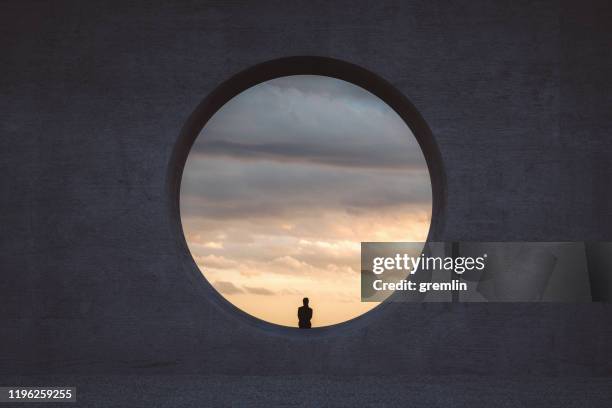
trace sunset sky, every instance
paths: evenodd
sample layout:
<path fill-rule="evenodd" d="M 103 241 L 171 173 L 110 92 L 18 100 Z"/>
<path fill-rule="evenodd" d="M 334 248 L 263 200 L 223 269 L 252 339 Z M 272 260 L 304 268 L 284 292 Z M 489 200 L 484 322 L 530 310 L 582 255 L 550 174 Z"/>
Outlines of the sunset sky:
<path fill-rule="evenodd" d="M 323 76 L 290 76 L 264 82 L 239 94 L 219 110 L 202 130 L 189 155 L 181 184 L 181 214 L 184 231 L 191 252 L 203 274 L 222 296 L 251 315 L 276 324 L 295 327 L 297 308 L 306 295 L 314 312 L 313 327 L 330 325 L 352 319 L 377 305 L 360 301 L 360 242 L 365 241 L 425 241 L 431 219 L 431 190 L 429 176 L 422 153 L 410 130 L 394 111 L 378 98 L 363 89 L 343 81 Z"/>

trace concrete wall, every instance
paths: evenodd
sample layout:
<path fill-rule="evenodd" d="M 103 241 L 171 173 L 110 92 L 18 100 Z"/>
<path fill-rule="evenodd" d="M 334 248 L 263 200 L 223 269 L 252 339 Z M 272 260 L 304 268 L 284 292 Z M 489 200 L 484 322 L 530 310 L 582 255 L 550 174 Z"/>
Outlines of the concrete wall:
<path fill-rule="evenodd" d="M 446 166 L 448 201 L 442 238 L 456 240 L 612 240 L 611 134 L 611 8 L 608 1 L 431 1 L 363 2 L 141 2 L 3 2 L 0 13 L 2 28 L 0 190 L 0 373 L 115 373 L 366 374 L 370 373 L 612 375 L 612 305 L 600 304 L 392 304 L 341 330 L 305 337 L 267 330 L 247 322 L 209 298 L 174 236 L 166 180 L 170 157 L 183 123 L 201 100 L 226 78 L 259 62 L 291 55 L 320 55 L 355 63 L 387 79 L 413 102 L 430 126 Z"/>

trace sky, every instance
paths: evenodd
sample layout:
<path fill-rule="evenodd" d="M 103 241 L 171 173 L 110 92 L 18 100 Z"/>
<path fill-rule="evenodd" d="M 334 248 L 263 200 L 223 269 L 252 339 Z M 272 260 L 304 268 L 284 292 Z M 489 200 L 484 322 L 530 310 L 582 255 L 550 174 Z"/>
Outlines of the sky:
<path fill-rule="evenodd" d="M 432 203 L 430 178 L 422 152 L 410 129 L 390 107 L 371 93 L 350 83 L 329 77 L 301 75 L 277 78 L 249 88 L 225 104 L 202 129 L 188 157 L 182 178 L 180 200 L 182 225 L 190 251 L 204 276 L 222 296 L 249 314 L 265 321 L 291 327 L 297 327 L 297 309 L 308 296 L 313 311 L 312 327 L 326 326 L 352 319 L 375 307 L 377 303 L 360 301 L 360 242 L 425 242 L 429 230 Z"/>

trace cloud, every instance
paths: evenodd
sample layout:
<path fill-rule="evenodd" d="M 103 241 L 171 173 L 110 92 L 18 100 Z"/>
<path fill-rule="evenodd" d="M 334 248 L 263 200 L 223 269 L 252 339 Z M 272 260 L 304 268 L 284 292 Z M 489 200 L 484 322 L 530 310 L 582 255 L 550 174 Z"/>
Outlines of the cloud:
<path fill-rule="evenodd" d="M 328 166 L 406 170 L 416 170 L 424 168 L 419 160 L 411 158 L 405 150 L 390 149 L 386 146 L 380 144 L 361 146 L 355 146 L 348 144 L 344 146 L 320 145 L 296 142 L 292 143 L 280 142 L 258 143 L 250 143 L 215 140 L 209 140 L 205 138 L 194 146 L 193 153 L 203 156 L 224 157 L 246 160 L 266 160 L 282 162 L 297 162 L 319 164 Z"/>
<path fill-rule="evenodd" d="M 403 172 L 349 168 L 332 168 L 325 166 L 313 166 L 302 163 L 257 162 L 253 163 L 229 159 L 210 158 L 190 161 L 183 177 L 181 188 L 181 212 L 187 215 L 205 215 L 213 217 L 233 217 L 276 216 L 286 213 L 305 210 L 374 208 L 380 211 L 383 207 L 409 204 L 431 204 L 431 187 L 428 173 L 424 170 Z"/>
<path fill-rule="evenodd" d="M 217 281 L 213 282 L 213 287 L 218 291 L 223 294 L 231 295 L 240 293 L 244 293 L 244 291 L 239 288 L 232 283 L 231 282 L 223 281 Z"/>
<path fill-rule="evenodd" d="M 207 277 L 213 275 L 220 280 L 228 280 L 231 273 L 239 275 L 238 282 L 246 284 L 245 277 L 270 278 L 277 282 L 298 277 L 333 279 L 358 274 L 360 269 L 360 241 L 424 241 L 429 227 L 429 215 L 425 209 L 400 208 L 396 211 L 388 211 L 382 214 L 375 211 L 357 214 L 336 214 L 331 212 L 302 219 L 297 215 L 290 217 L 295 226 L 290 230 L 283 228 L 285 219 L 269 219 L 257 220 L 239 219 L 233 220 L 185 219 L 185 223 L 192 229 L 200 231 L 200 240 L 207 242 L 210 236 L 218 236 L 221 229 L 226 232 L 221 250 L 200 245 L 193 241 L 189 242 L 190 249 Z M 255 282 L 249 286 L 263 286 Z"/>
<path fill-rule="evenodd" d="M 203 245 L 204 247 L 214 249 L 221 249 L 223 248 L 223 244 L 224 243 L 220 242 L 208 241 L 210 242 L 205 242 Z"/>
<path fill-rule="evenodd" d="M 245 289 L 247 293 L 258 295 L 271 296 L 275 294 L 274 292 L 268 289 L 261 287 L 253 287 L 245 286 L 244 289 Z"/>
<path fill-rule="evenodd" d="M 402 169 L 423 168 L 424 162 L 420 148 L 410 129 L 400 117 L 381 100 L 363 89 L 344 81 L 318 76 L 291 76 L 277 79 L 260 84 L 245 91 L 224 105 L 207 123 L 193 147 L 191 154 L 209 156 L 231 157 L 242 160 L 256 160 L 289 161 L 348 167 Z"/>
<path fill-rule="evenodd" d="M 211 254 L 202 255 L 201 252 L 205 249 L 210 249 L 206 246 L 201 246 L 194 242 L 189 242 L 190 248 L 199 267 L 205 269 L 211 268 L 218 269 L 228 269 L 235 268 L 239 265 L 236 260 L 232 260 L 222 256 Z"/>
<path fill-rule="evenodd" d="M 402 119 L 382 101 L 368 92 L 347 82 L 321 76 L 290 76 L 262 83 L 243 92 L 230 101 L 211 118 L 192 147 L 184 172 L 181 187 L 181 210 L 183 214 L 227 219 L 232 218 L 273 217 L 303 211 L 326 211 L 330 209 L 356 210 L 370 207 L 378 209 L 408 203 L 431 203 L 431 188 L 426 164 L 418 143 Z"/>

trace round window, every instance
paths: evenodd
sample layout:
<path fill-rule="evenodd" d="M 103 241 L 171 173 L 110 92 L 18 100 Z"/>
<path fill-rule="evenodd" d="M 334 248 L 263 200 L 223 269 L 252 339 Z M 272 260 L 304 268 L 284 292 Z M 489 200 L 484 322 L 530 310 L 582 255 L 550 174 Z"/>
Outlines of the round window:
<path fill-rule="evenodd" d="M 404 120 L 381 99 L 363 88 L 340 79 L 319 75 L 289 75 L 261 82 L 238 93 L 213 114 L 201 129 L 189 151 L 180 184 L 180 210 L 182 227 L 188 247 L 201 273 L 221 296 L 250 315 L 278 325 L 298 327 L 298 309 L 307 297 L 312 311 L 312 327 L 328 326 L 355 318 L 379 304 L 360 301 L 360 243 L 388 241 L 425 242 L 428 236 L 432 214 L 432 189 L 427 163 L 417 140 Z"/>

